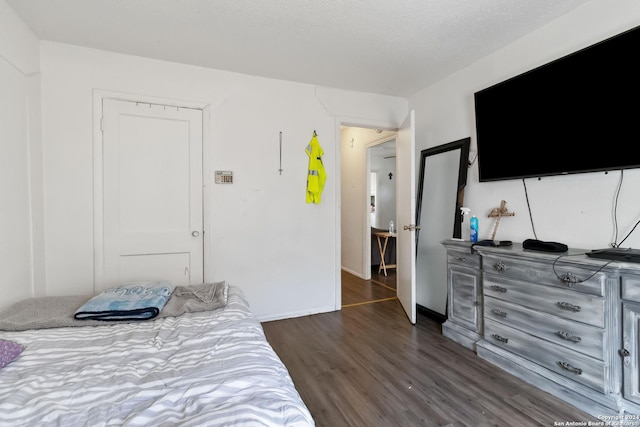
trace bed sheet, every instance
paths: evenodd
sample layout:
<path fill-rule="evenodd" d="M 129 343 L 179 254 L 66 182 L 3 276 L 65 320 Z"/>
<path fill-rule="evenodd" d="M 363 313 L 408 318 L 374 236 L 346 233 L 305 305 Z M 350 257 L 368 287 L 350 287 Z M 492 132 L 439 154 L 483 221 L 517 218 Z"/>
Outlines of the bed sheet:
<path fill-rule="evenodd" d="M 296 389 L 286 368 L 269 344 L 242 291 L 237 287 L 229 286 L 228 302 L 224 309 L 186 314 L 142 322 L 32 330 L 17 332 L 0 332 L 0 338 L 16 341 L 26 346 L 20 357 L 0 370 L 0 426 L 297 426 L 314 426 L 314 421 Z"/>

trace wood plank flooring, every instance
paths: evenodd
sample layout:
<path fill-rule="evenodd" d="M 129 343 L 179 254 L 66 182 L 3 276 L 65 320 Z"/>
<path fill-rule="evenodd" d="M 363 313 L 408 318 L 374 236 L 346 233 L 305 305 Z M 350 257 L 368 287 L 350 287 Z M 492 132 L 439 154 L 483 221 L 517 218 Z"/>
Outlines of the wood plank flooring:
<path fill-rule="evenodd" d="M 465 427 L 508 426 L 553 426 L 557 422 L 594 422 L 595 418 L 501 370 L 479 358 L 471 351 L 442 336 L 440 324 L 418 313 L 417 325 L 411 325 L 398 300 L 381 291 L 378 284 L 351 277 L 345 280 L 343 275 L 343 307 L 340 311 L 262 323 L 268 340 L 287 367 L 301 396 L 309 408 L 319 427 L 360 426 L 364 427 L 425 426 Z M 355 301 L 359 292 L 364 297 L 359 301 Z"/>
<path fill-rule="evenodd" d="M 396 298 L 396 276 L 395 271 L 388 271 L 387 276 L 377 273 L 377 269 L 373 269 L 372 272 L 371 280 L 367 281 L 359 278 L 349 273 L 342 271 L 342 306 L 343 308 L 355 305 L 382 301 Z"/>

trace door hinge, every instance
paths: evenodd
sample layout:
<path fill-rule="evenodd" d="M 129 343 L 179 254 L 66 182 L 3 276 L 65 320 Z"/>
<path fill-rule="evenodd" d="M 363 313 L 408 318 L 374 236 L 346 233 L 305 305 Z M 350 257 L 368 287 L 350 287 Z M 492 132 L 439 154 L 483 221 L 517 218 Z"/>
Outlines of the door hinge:
<path fill-rule="evenodd" d="M 420 230 L 422 228 L 418 225 L 411 224 L 409 225 L 404 225 L 403 228 L 404 230 L 408 230 L 412 231 L 416 230 Z"/>

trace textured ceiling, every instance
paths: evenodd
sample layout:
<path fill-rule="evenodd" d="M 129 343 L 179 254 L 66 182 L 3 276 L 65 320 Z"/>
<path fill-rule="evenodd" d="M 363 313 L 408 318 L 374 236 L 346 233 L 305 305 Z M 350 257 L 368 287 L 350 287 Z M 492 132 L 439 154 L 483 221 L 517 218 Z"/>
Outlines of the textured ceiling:
<path fill-rule="evenodd" d="M 409 96 L 579 6 L 589 0 L 5 0 L 40 39 L 248 74 L 344 89 L 400 96 Z"/>

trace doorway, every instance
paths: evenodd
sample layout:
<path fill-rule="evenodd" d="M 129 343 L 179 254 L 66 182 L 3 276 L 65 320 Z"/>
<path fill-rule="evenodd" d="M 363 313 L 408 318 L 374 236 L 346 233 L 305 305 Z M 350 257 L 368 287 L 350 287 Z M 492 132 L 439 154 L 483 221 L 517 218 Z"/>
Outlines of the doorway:
<path fill-rule="evenodd" d="M 372 254 L 378 254 L 377 240 L 372 234 L 372 226 L 387 230 L 391 220 L 396 224 L 395 213 L 395 141 L 396 131 L 354 126 L 342 126 L 341 131 L 341 255 L 342 286 L 344 292 L 346 286 L 352 287 L 353 281 L 360 281 L 362 287 L 385 287 L 384 292 L 389 293 L 389 288 L 395 296 L 395 269 L 387 269 L 387 275 L 378 272 L 377 267 L 372 268 Z M 362 297 L 374 299 L 381 293 L 375 290 Z M 353 298 L 349 297 L 346 304 L 354 304 Z M 345 273 L 351 284 L 345 285 Z"/>

